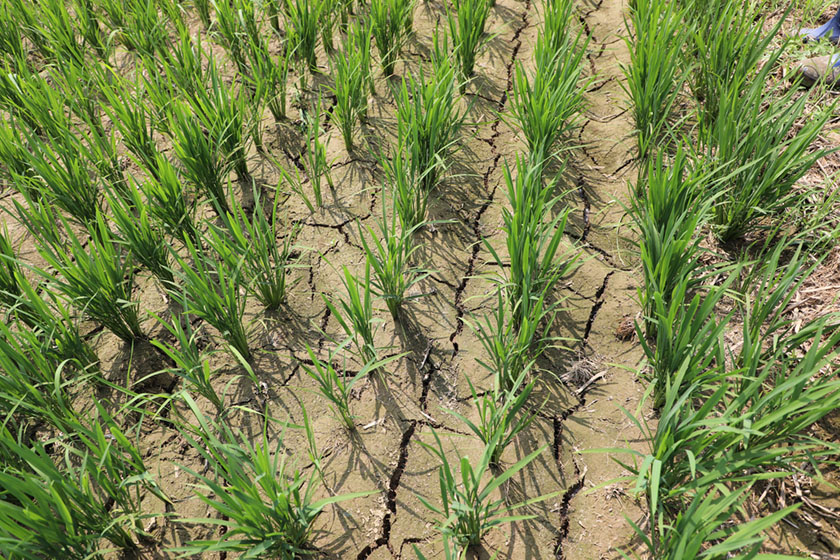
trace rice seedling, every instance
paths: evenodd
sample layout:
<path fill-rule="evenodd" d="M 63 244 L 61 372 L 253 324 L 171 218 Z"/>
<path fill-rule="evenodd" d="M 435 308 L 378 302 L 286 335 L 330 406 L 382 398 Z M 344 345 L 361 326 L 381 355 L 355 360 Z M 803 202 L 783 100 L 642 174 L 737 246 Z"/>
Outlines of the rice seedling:
<path fill-rule="evenodd" d="M 194 220 L 195 201 L 188 195 L 174 167 L 165 156 L 157 153 L 149 178 L 144 182 L 140 186 L 148 202 L 148 211 L 159 223 L 177 239 L 188 237 L 195 243 L 199 237 Z"/>
<path fill-rule="evenodd" d="M 212 23 L 211 18 L 211 0 L 193 0 L 193 5 L 206 32 L 210 29 Z"/>
<path fill-rule="evenodd" d="M 143 89 L 139 82 L 134 84 L 134 92 L 129 91 L 129 85 L 116 75 L 109 73 L 104 79 L 100 80 L 98 87 L 107 103 L 103 104 L 103 109 L 120 133 L 121 141 L 146 169 L 150 173 L 154 176 L 157 166 L 158 150 L 155 141 L 155 126 L 152 120 L 152 114 L 143 99 Z"/>
<path fill-rule="evenodd" d="M 66 428 L 68 419 L 74 414 L 68 392 L 68 385 L 80 383 L 86 378 L 84 366 L 72 358 L 61 360 L 51 353 L 41 351 L 42 341 L 36 333 L 22 328 L 17 332 L 12 331 L 13 323 L 2 322 L 0 326 L 0 365 L 5 373 L 0 379 L 0 410 L 4 423 L 14 416 L 20 419 L 21 423 L 44 422 L 62 429 Z M 76 374 L 71 377 L 69 373 Z"/>
<path fill-rule="evenodd" d="M 179 34 L 177 41 L 160 56 L 160 68 L 157 60 L 146 57 L 141 59 L 145 70 L 144 75 L 145 93 L 150 97 L 153 106 L 161 115 L 165 114 L 171 101 L 183 95 L 190 99 L 196 99 L 206 87 L 211 66 L 205 67 L 205 60 L 210 56 L 204 49 L 201 35 L 191 36 L 187 27 L 178 28 Z M 161 119 L 160 126 L 168 124 L 165 119 Z"/>
<path fill-rule="evenodd" d="M 212 383 L 216 374 L 211 368 L 206 354 L 200 350 L 197 344 L 198 333 L 194 330 L 189 320 L 181 321 L 177 319 L 170 321 L 165 320 L 154 314 L 156 319 L 170 334 L 174 338 L 175 344 L 171 344 L 159 339 L 152 340 L 152 344 L 166 354 L 174 362 L 175 367 L 169 370 L 189 384 L 190 389 L 205 398 L 215 407 L 218 418 L 222 418 L 227 411 L 224 400 L 225 394 L 219 395 Z"/>
<path fill-rule="evenodd" d="M 322 132 L 321 128 L 322 108 L 322 100 L 319 94 L 316 102 L 309 111 L 305 111 L 302 116 L 306 129 L 306 142 L 302 160 L 304 169 L 313 191 L 315 203 L 319 207 L 323 206 L 322 185 L 322 178 L 326 178 L 329 185 L 333 187 L 329 164 L 326 155 L 326 146 L 320 139 Z"/>
<path fill-rule="evenodd" d="M 821 158 L 830 152 L 824 149 L 813 149 L 812 145 L 834 110 L 831 106 L 813 112 L 804 120 L 808 96 L 800 96 L 794 87 L 769 99 L 763 89 L 782 51 L 776 51 L 747 84 L 731 83 L 720 93 L 717 116 L 710 125 L 701 128 L 699 135 L 701 145 L 696 157 L 706 159 L 716 170 L 715 178 L 720 180 L 722 190 L 713 215 L 715 233 L 722 242 L 729 242 L 749 232 L 767 227 L 767 220 L 778 216 L 798 198 L 793 186 Z"/>
<path fill-rule="evenodd" d="M 535 380 L 523 386 L 526 373 L 524 370 L 506 391 L 490 391 L 479 395 L 469 378 L 467 378 L 472 397 L 472 402 L 478 414 L 478 422 L 474 423 L 466 417 L 452 410 L 447 411 L 461 421 L 488 447 L 495 442 L 490 453 L 490 467 L 498 467 L 504 450 L 512 443 L 516 436 L 530 425 L 540 410 L 526 413 L 523 409 L 533 389 Z"/>
<path fill-rule="evenodd" d="M 227 170 L 219 140 L 206 133 L 200 121 L 189 106 L 183 102 L 174 100 L 169 110 L 170 125 L 173 135 L 174 152 L 183 166 L 185 175 L 196 190 L 207 194 L 215 208 L 221 213 L 229 210 L 227 203 L 227 194 L 225 189 Z"/>
<path fill-rule="evenodd" d="M 369 13 L 371 30 L 380 58 L 383 74 L 387 77 L 393 76 L 396 63 L 400 55 L 409 30 L 410 32 L 414 5 L 413 0 L 371 0 Z"/>
<path fill-rule="evenodd" d="M 216 16 L 216 20 L 213 29 L 221 39 L 221 43 L 241 74 L 246 76 L 250 74 L 242 44 L 245 40 L 243 31 L 243 25 L 246 18 L 253 17 L 254 7 L 250 0 L 224 0 L 220 1 L 210 0 Z"/>
<path fill-rule="evenodd" d="M 338 301 L 338 306 L 323 293 L 322 297 L 327 307 L 348 338 L 352 340 L 356 353 L 364 364 L 378 361 L 378 354 L 375 342 L 375 336 L 379 321 L 373 317 L 373 304 L 371 278 L 371 263 L 366 260 L 364 280 L 358 279 L 344 266 L 342 282 L 345 288 L 346 296 Z"/>
<path fill-rule="evenodd" d="M 85 62 L 85 52 L 87 48 L 74 23 L 71 15 L 63 1 L 55 0 L 46 0 L 43 2 L 39 2 L 33 23 L 35 28 L 34 34 L 38 41 L 35 43 L 43 55 L 50 61 L 59 65 L 69 63 L 83 66 Z"/>
<path fill-rule="evenodd" d="M 94 223 L 100 210 L 101 193 L 95 177 L 90 171 L 78 140 L 67 128 L 60 138 L 54 138 L 52 142 L 47 142 L 26 131 L 26 143 L 28 147 L 29 164 L 38 179 L 32 180 L 40 195 L 66 212 L 82 224 Z"/>
<path fill-rule="evenodd" d="M 436 187 L 448 164 L 448 157 L 457 139 L 466 114 L 458 110 L 455 92 L 456 86 L 455 75 L 447 57 L 436 59 L 432 76 L 427 78 L 422 66 L 417 74 L 410 73 L 407 78 L 403 78 L 400 86 L 394 93 L 397 106 L 397 132 L 400 145 L 407 148 L 413 174 L 420 179 L 422 185 L 428 192 Z"/>
<path fill-rule="evenodd" d="M 505 283 L 506 298 L 511 308 L 513 323 L 517 332 L 536 328 L 534 321 L 549 317 L 553 306 L 545 304 L 558 281 L 573 270 L 580 255 L 571 250 L 564 254 L 560 246 L 564 235 L 569 209 L 563 209 L 550 218 L 559 199 L 554 196 L 555 180 L 543 184 L 541 165 L 528 164 L 517 155 L 516 164 L 517 175 L 513 179 L 509 165 L 505 165 L 504 174 L 510 210 L 503 209 L 504 230 L 510 262 Z M 494 248 L 485 240 L 485 245 L 500 268 L 505 267 L 505 262 Z"/>
<path fill-rule="evenodd" d="M 156 0 L 125 0 L 125 24 L 118 29 L 120 38 L 125 46 L 129 49 L 148 56 L 153 56 L 166 51 L 169 41 L 167 11 L 158 9 L 160 3 Z"/>
<path fill-rule="evenodd" d="M 687 40 L 688 29 L 683 21 L 684 14 L 677 3 L 670 2 L 666 3 L 655 0 L 639 0 L 632 6 L 627 24 L 629 37 L 625 38 L 630 52 L 630 64 L 623 68 L 626 79 L 622 86 L 631 103 L 631 109 L 636 129 L 638 154 L 643 159 L 650 156 L 655 147 L 666 145 L 674 124 L 674 116 L 682 87 L 690 76 L 691 67 L 687 67 L 682 58 L 682 51 Z"/>
<path fill-rule="evenodd" d="M 403 305 L 406 301 L 420 296 L 409 296 L 407 292 L 429 275 L 411 264 L 411 259 L 418 247 L 412 243 L 413 230 L 404 230 L 398 226 L 397 212 L 392 208 L 390 219 L 383 203 L 382 219 L 378 226 L 378 232 L 368 225 L 364 230 L 359 223 L 359 235 L 366 255 L 366 259 L 374 271 L 373 287 L 377 296 L 383 299 L 394 321 L 399 322 Z"/>
<path fill-rule="evenodd" d="M 304 78 L 304 70 L 307 69 L 313 73 L 317 71 L 316 47 L 318 39 L 319 22 L 322 18 L 322 11 L 325 7 L 325 2 L 321 0 L 314 1 L 300 0 L 284 0 L 284 12 L 286 20 L 287 46 L 302 65 L 300 72 L 302 87 Z"/>
<path fill-rule="evenodd" d="M 534 518 L 530 515 L 508 515 L 514 510 L 552 498 L 554 494 L 539 496 L 517 504 L 507 505 L 504 498 L 494 498 L 494 493 L 508 480 L 528 465 L 545 450 L 545 446 L 529 454 L 498 475 L 489 475 L 491 459 L 501 436 L 500 432 L 487 446 L 475 467 L 468 457 L 460 456 L 458 462 L 460 477 L 454 469 L 436 431 L 431 430 L 437 445 L 419 443 L 440 460 L 439 474 L 441 506 L 433 505 L 421 495 L 417 497 L 425 507 L 443 518 L 440 525 L 440 532 L 463 548 L 478 545 L 487 532 L 504 524 Z"/>
<path fill-rule="evenodd" d="M 690 157 L 685 148 L 680 144 L 673 158 L 665 158 L 661 152 L 648 161 L 641 193 L 631 194 L 629 211 L 639 236 L 638 245 L 643 269 L 644 285 L 639 291 L 639 298 L 645 318 L 645 336 L 655 336 L 655 306 L 657 297 L 669 300 L 679 284 L 685 283 L 688 292 L 701 283 L 699 237 L 696 233 L 707 220 L 715 197 L 706 194 L 709 178 L 703 169 L 692 168 Z"/>
<path fill-rule="evenodd" d="M 59 295 L 38 285 L 34 286 L 21 274 L 18 278 L 18 286 L 20 293 L 18 300 L 11 308 L 16 317 L 28 326 L 40 342 L 40 353 L 56 360 L 64 361 L 67 367 L 71 367 L 77 371 L 90 371 L 98 362 L 98 356 L 83 338 L 78 328 L 75 315 L 61 299 Z"/>
<path fill-rule="evenodd" d="M 353 151 L 353 133 L 357 125 L 367 116 L 367 89 L 372 86 L 370 62 L 371 32 L 369 27 L 354 21 L 348 33 L 348 38 L 343 47 L 331 58 L 332 72 L 335 81 L 331 91 L 336 100 L 330 119 L 335 122 L 342 136 L 347 151 Z"/>
<path fill-rule="evenodd" d="M 360 492 L 330 496 L 315 501 L 315 494 L 321 484 L 320 460 L 307 418 L 303 421 L 310 443 L 309 458 L 316 466 L 307 472 L 289 457 L 295 456 L 283 448 L 283 436 L 269 438 L 267 418 L 264 423 L 261 436 L 255 442 L 245 434 L 234 430 L 225 423 L 215 423 L 203 416 L 197 405 L 187 394 L 183 396 L 197 423 L 181 430 L 183 435 L 201 455 L 210 467 L 213 474 L 209 476 L 186 469 L 201 482 L 200 500 L 225 517 L 212 520 L 228 528 L 218 539 L 191 542 L 178 551 L 188 554 L 200 554 L 208 550 L 242 552 L 244 557 L 267 555 L 290 558 L 306 554 L 313 524 L 327 506 L 369 495 L 374 492 Z M 206 522 L 210 520 L 187 520 L 183 522 Z"/>
<path fill-rule="evenodd" d="M 271 207 L 270 219 L 266 217 L 258 189 L 254 185 L 253 194 L 255 210 L 250 216 L 235 199 L 231 200 L 232 213 L 224 215 L 224 228 L 210 224 L 210 243 L 230 269 L 242 266 L 242 280 L 249 293 L 269 310 L 275 310 L 286 302 L 289 272 L 300 266 L 295 255 L 300 250 L 294 243 L 302 226 L 298 224 L 292 225 L 281 241 L 277 241 L 283 223 L 280 213 L 280 198 L 276 195 Z"/>
<path fill-rule="evenodd" d="M 144 202 L 139 191 L 134 184 L 130 184 L 126 192 L 118 192 L 112 187 L 108 187 L 106 191 L 106 197 L 113 221 L 118 231 L 118 241 L 123 244 L 135 259 L 146 268 L 165 285 L 170 284 L 173 280 L 172 272 L 170 267 L 168 244 L 161 229 L 153 219 L 148 206 Z"/>
<path fill-rule="evenodd" d="M 509 392 L 519 378 L 524 378 L 533 365 L 532 355 L 539 355 L 544 341 L 542 336 L 537 334 L 538 324 L 530 323 L 531 327 L 520 331 L 511 319 L 511 312 L 507 309 L 512 306 L 505 300 L 505 290 L 498 286 L 496 295 L 497 303 L 494 312 L 483 316 L 480 321 L 475 318 L 463 319 L 464 323 L 473 331 L 481 344 L 488 359 L 476 359 L 477 363 L 493 375 L 494 383 L 493 393 L 498 395 Z"/>
<path fill-rule="evenodd" d="M 710 504 L 697 498 L 718 495 L 713 492 L 725 483 L 746 489 L 757 481 L 788 476 L 798 471 L 804 458 L 818 456 L 825 450 L 824 443 L 807 435 L 806 428 L 832 410 L 838 397 L 836 378 L 815 375 L 836 358 L 837 332 L 822 339 L 826 326 L 837 319 L 824 317 L 808 325 L 809 336 L 789 335 L 790 345 L 783 342 L 758 362 L 732 371 L 725 371 L 725 363 L 718 362 L 713 369 L 697 372 L 686 362 L 672 372 L 657 428 L 650 432 L 651 453 L 633 452 L 642 464 L 628 465 L 637 481 L 637 490 L 646 492 L 654 523 L 645 541 L 658 558 L 679 558 L 687 541 L 695 547 L 726 542 L 728 550 L 753 549 L 757 540 L 743 538 L 742 526 L 724 523 L 738 514 L 740 502 L 734 502 L 714 516 L 694 511 L 703 503 L 708 510 Z M 681 536 L 672 531 L 673 523 L 684 518 L 703 519 L 705 523 L 682 525 L 687 532 Z M 771 524 L 790 512 L 785 510 L 760 522 Z M 792 348 L 800 348 L 801 352 L 791 353 Z"/>
<path fill-rule="evenodd" d="M 20 29 L 15 29 L 14 26 L 3 26 L 0 30 L 0 53 L 3 53 L 7 60 L 24 60 L 24 53 L 23 34 Z M 24 26 L 27 18 L 10 2 L 3 2 L 0 6 L 0 18 L 3 21 L 16 21 Z"/>
<path fill-rule="evenodd" d="M 200 117 L 203 126 L 222 152 L 226 166 L 230 166 L 241 182 L 249 177 L 246 156 L 247 144 L 244 135 L 244 117 L 247 113 L 247 98 L 232 85 L 227 87 L 211 57 L 208 73 L 209 80 L 207 86 L 197 92 L 197 96 L 192 101 L 193 109 Z"/>
<path fill-rule="evenodd" d="M 243 323 L 246 300 L 244 290 L 240 290 L 242 283 L 242 264 L 244 257 L 240 258 L 235 266 L 231 267 L 224 259 L 215 258 L 208 252 L 196 247 L 189 238 L 184 238 L 189 262 L 173 251 L 173 256 L 179 266 L 179 270 L 174 270 L 174 276 L 180 286 L 180 290 L 174 286 L 169 289 L 170 296 L 181 305 L 187 314 L 195 316 L 205 321 L 217 330 L 233 349 L 237 351 L 245 360 L 250 360 L 251 356 L 246 327 Z"/>
<path fill-rule="evenodd" d="M 403 355 L 392 356 L 379 361 L 365 363 L 359 371 L 354 374 L 349 374 L 345 371 L 339 372 L 334 364 L 336 359 L 342 355 L 347 345 L 352 341 L 348 338 L 330 353 L 329 357 L 325 361 L 319 358 L 307 343 L 307 349 L 312 365 L 300 362 L 302 368 L 318 384 L 318 392 L 330 403 L 333 410 L 347 430 L 355 431 L 355 417 L 350 410 L 351 391 L 357 383 L 389 363 L 403 357 Z"/>
<path fill-rule="evenodd" d="M 385 173 L 385 183 L 393 200 L 394 212 L 398 217 L 403 231 L 408 232 L 415 232 L 426 223 L 427 208 L 429 192 L 421 186 L 420 179 L 414 173 L 407 155 L 408 148 L 402 144 L 395 147 L 393 155 L 389 158 L 385 156 L 380 156 L 380 162 Z"/>
<path fill-rule="evenodd" d="M 446 8 L 446 15 L 449 27 L 449 34 L 453 42 L 453 52 L 461 78 L 461 90 L 463 94 L 469 80 L 473 77 L 475 62 L 479 49 L 485 44 L 486 40 L 484 30 L 490 7 L 488 0 L 452 0 L 451 6 L 448 2 Z"/>
<path fill-rule="evenodd" d="M 271 56 L 268 46 L 264 41 L 259 43 L 250 43 L 248 51 L 248 57 L 251 70 L 251 87 L 254 91 L 254 99 L 264 99 L 269 110 L 276 121 L 282 120 L 286 115 L 287 81 L 292 58 L 292 50 L 286 46 L 282 47 L 280 53 L 276 58 Z"/>
<path fill-rule="evenodd" d="M 524 134 L 529 150 L 529 158 L 533 163 L 546 162 L 551 155 L 551 148 L 559 138 L 566 136 L 577 126 L 584 103 L 584 92 L 589 88 L 582 76 L 584 56 L 590 40 L 581 29 L 574 37 L 566 31 L 555 30 L 549 34 L 547 30 L 539 36 L 535 51 L 536 71 L 531 79 L 527 76 L 521 63 L 517 64 L 513 79 L 511 95 L 511 110 L 515 121 Z M 554 11 L 549 9 L 549 15 Z"/>
<path fill-rule="evenodd" d="M 16 256 L 16 253 L 9 239 L 9 235 L 5 223 L 2 232 L 0 232 L 0 300 L 6 308 L 12 307 L 17 301 L 21 294 L 21 289 L 19 284 L 22 277 L 22 272 Z"/>
<path fill-rule="evenodd" d="M 30 448 L 17 442 L 5 431 L 0 443 L 4 453 L 19 457 L 23 467 L 8 466 L 0 475 L 5 492 L 10 499 L 0 501 L 0 542 L 12 558 L 50 557 L 87 558 L 103 551 L 99 540 L 105 539 L 122 550 L 137 550 L 133 535 L 144 534 L 141 523 L 148 516 L 140 512 L 141 490 L 147 490 L 166 500 L 146 470 L 139 452 L 101 405 L 97 405 L 96 414 L 91 426 L 71 414 L 62 428 L 73 436 L 49 442 L 64 452 L 56 465 L 42 442 L 37 442 Z"/>
<path fill-rule="evenodd" d="M 105 35 L 99 25 L 99 17 L 95 10 L 92 0 L 73 0 L 72 5 L 73 10 L 81 36 L 85 45 L 91 47 L 98 57 L 104 61 L 107 60 L 109 45 Z"/>
<path fill-rule="evenodd" d="M 41 269 L 34 270 L 40 274 L 88 316 L 101 324 L 124 341 L 130 342 L 143 336 L 140 326 L 137 304 L 131 297 L 134 273 L 131 256 L 113 237 L 101 213 L 90 227 L 90 239 L 88 244 L 84 244 L 61 217 L 68 242 L 59 246 L 43 241 L 37 244 L 40 255 L 60 274 L 56 278 Z"/>
<path fill-rule="evenodd" d="M 759 4 L 747 4 L 730 0 L 719 0 L 712 2 L 687 2 L 688 15 L 693 23 L 685 52 L 688 64 L 696 65 L 696 71 L 692 72 L 689 82 L 693 94 L 699 103 L 700 121 L 710 125 L 717 117 L 720 98 L 733 84 L 742 89 L 749 84 L 750 78 L 786 19 L 783 15 L 771 29 L 765 29 L 766 21 Z"/>

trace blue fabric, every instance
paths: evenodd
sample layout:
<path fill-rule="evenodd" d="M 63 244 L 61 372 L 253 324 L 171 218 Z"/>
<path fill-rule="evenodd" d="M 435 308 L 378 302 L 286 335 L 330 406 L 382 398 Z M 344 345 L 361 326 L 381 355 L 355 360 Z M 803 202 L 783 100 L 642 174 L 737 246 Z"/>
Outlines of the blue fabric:
<path fill-rule="evenodd" d="M 804 29 L 800 31 L 800 35 L 806 40 L 817 40 L 825 38 L 833 42 L 840 42 L 840 10 L 839 10 L 832 19 L 820 27 L 812 29 Z"/>

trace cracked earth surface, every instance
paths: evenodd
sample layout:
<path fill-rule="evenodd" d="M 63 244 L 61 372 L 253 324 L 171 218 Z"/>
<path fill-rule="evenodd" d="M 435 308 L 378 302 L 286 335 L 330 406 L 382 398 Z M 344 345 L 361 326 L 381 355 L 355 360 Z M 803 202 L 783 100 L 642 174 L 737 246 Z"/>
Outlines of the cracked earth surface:
<path fill-rule="evenodd" d="M 504 255 L 501 212 L 505 202 L 503 170 L 526 146 L 497 114 L 506 112 L 516 62 L 529 70 L 541 15 L 533 0 L 498 0 L 486 28 L 494 34 L 477 63 L 477 76 L 466 95 L 472 106 L 464 136 L 449 175 L 430 203 L 431 226 L 422 231 L 419 261 L 432 268 L 398 329 L 384 312 L 377 340 L 390 354 L 405 353 L 382 379 L 372 377 L 354 391 L 353 412 L 357 415 L 358 435 L 346 434 L 300 366 L 308 362 L 306 344 L 325 358 L 333 344 L 322 332 L 338 336 L 339 327 L 320 297 L 341 295 L 340 270 L 343 265 L 358 273 L 365 263 L 357 223 L 373 226 L 382 213 L 381 172 L 370 153 L 347 153 L 335 130 L 327 147 L 336 188 L 325 196 L 325 207 L 313 214 L 292 195 L 285 202 L 290 219 L 303 225 L 298 242 L 308 249 L 287 308 L 271 316 L 253 304 L 248 307 L 259 389 L 233 377 L 242 371 L 222 353 L 211 356 L 219 390 L 230 384 L 231 419 L 238 429 L 258 436 L 262 423 L 233 405 L 267 411 L 275 417 L 301 423 L 301 403 L 312 421 L 327 483 L 321 494 L 375 490 L 375 494 L 329 508 L 317 522 L 313 542 L 324 557 L 365 559 L 414 558 L 414 546 L 431 558 L 442 557 L 432 514 L 417 500 L 419 495 L 439 504 L 437 461 L 419 442 L 432 443 L 435 429 L 448 450 L 477 459 L 482 446 L 445 408 L 473 418 L 467 375 L 480 392 L 493 382 L 475 360 L 482 357 L 481 345 L 465 323 L 495 307 L 492 276 L 498 274 L 483 239 Z M 630 497 L 614 489 L 592 489 L 625 473 L 604 453 L 581 453 L 593 449 L 643 445 L 638 433 L 619 407 L 634 411 L 644 390 L 631 370 L 641 356 L 637 343 L 614 336 L 620 322 L 637 311 L 634 299 L 638 279 L 623 223 L 631 147 L 620 63 L 627 61 L 623 23 L 624 0 L 585 0 L 576 7 L 579 24 L 593 37 L 587 53 L 588 69 L 594 79 L 586 95 L 587 108 L 564 174 L 565 202 L 572 207 L 568 229 L 570 241 L 585 257 L 563 288 L 564 305 L 555 329 L 568 348 L 547 351 L 532 403 L 546 402 L 532 425 L 501 458 L 508 466 L 537 448 L 547 447 L 536 461 L 505 485 L 505 495 L 513 503 L 551 492 L 557 496 L 525 511 L 537 517 L 490 533 L 476 557 L 570 559 L 616 557 L 615 547 L 629 545 L 632 533 L 623 516 L 638 520 L 642 514 Z M 147 511 L 171 511 L 188 518 L 210 515 L 210 509 L 193 495 L 190 477 L 180 466 L 202 471 L 199 457 L 165 419 L 144 424 L 145 459 L 174 504 L 171 509 L 149 496 L 144 500 Z M 130 350 L 106 332 L 96 346 L 104 372 L 114 380 L 137 379 L 168 364 L 150 344 Z M 416 60 L 426 59 L 435 25 L 444 26 L 442 4 L 433 1 L 417 3 L 414 35 L 406 51 L 407 67 L 416 68 Z M 365 133 L 375 145 L 388 145 L 394 139 L 394 104 L 380 80 Z M 165 548 L 216 534 L 211 526 L 174 524 L 161 519 L 154 530 L 161 544 L 148 549 L 148 557 L 168 557 Z M 266 132 L 266 149 L 286 166 L 300 166 L 300 140 L 287 125 Z M 164 315 L 171 311 L 161 288 L 144 276 L 138 288 L 142 308 Z M 278 173 L 255 151 L 250 158 L 258 185 L 277 185 Z M 301 433 L 272 430 L 271 438 L 283 437 L 287 449 L 302 457 L 307 446 Z M 22 228 L 9 224 L 28 259 L 41 266 Z M 170 393 L 178 389 L 178 379 L 152 379 L 153 389 Z M 152 319 L 142 325 L 150 337 L 166 337 Z M 196 323 L 208 344 L 213 331 Z"/>

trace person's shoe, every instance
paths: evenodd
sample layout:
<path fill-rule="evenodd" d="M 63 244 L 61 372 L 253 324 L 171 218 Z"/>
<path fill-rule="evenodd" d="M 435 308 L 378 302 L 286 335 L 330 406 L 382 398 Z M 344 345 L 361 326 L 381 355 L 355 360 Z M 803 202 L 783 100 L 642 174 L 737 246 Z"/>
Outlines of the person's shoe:
<path fill-rule="evenodd" d="M 801 63 L 798 69 L 798 73 L 802 78 L 802 84 L 809 87 L 819 82 L 824 82 L 833 87 L 840 85 L 840 54 L 833 54 L 807 59 Z"/>
<path fill-rule="evenodd" d="M 834 43 L 840 43 L 840 9 L 834 17 L 823 25 L 817 28 L 809 29 L 802 29 L 797 32 L 804 42 L 810 42 L 822 39 L 826 39 Z"/>

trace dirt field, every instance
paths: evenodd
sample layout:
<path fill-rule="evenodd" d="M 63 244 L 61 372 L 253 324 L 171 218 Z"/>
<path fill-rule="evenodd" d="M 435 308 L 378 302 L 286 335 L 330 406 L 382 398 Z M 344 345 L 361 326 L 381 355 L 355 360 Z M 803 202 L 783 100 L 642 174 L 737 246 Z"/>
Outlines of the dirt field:
<path fill-rule="evenodd" d="M 413 259 L 432 272 L 418 287 L 398 326 L 383 308 L 376 341 L 392 355 L 406 354 L 386 367 L 385 377 L 370 376 L 354 389 L 352 407 L 358 430 L 349 435 L 300 365 L 308 362 L 307 345 L 324 358 L 334 347 L 341 329 L 321 298 L 342 293 L 341 267 L 363 274 L 365 259 L 357 225 L 374 225 L 381 216 L 384 195 L 375 150 L 394 144 L 396 108 L 385 80 L 380 77 L 358 149 L 348 154 L 337 130 L 329 123 L 327 153 L 335 189 L 325 188 L 325 205 L 313 214 L 293 192 L 284 201 L 290 222 L 303 225 L 296 242 L 303 256 L 287 306 L 271 314 L 252 301 L 246 311 L 258 391 L 227 352 L 211 354 L 217 392 L 226 392 L 231 425 L 258 439 L 263 427 L 258 411 L 300 425 L 306 409 L 322 459 L 326 485 L 321 495 L 373 490 L 371 495 L 327 508 L 316 523 L 312 541 L 322 558 L 369 560 L 415 558 L 414 545 L 429 558 L 443 558 L 435 517 L 421 504 L 418 495 L 438 504 L 438 459 L 419 443 L 433 443 L 433 429 L 451 451 L 477 459 L 484 447 L 449 410 L 474 419 L 468 377 L 480 393 L 493 385 L 488 372 L 475 360 L 483 358 L 480 342 L 465 323 L 496 307 L 494 278 L 500 274 L 483 239 L 503 255 L 504 166 L 527 148 L 504 118 L 516 62 L 529 71 L 541 15 L 532 0 L 497 0 L 486 28 L 493 36 L 477 60 L 476 75 L 462 102 L 472 105 L 448 174 L 430 199 L 429 224 L 418 233 L 421 247 Z M 491 531 L 474 558 L 580 560 L 620 557 L 617 551 L 635 548 L 633 531 L 624 517 L 643 522 L 644 510 L 623 484 L 605 484 L 627 473 L 599 448 L 646 447 L 641 434 L 621 409 L 636 411 L 647 385 L 634 371 L 643 354 L 629 327 L 639 312 L 635 292 L 641 280 L 624 207 L 635 176 L 632 131 L 620 65 L 629 62 L 623 21 L 627 0 L 582 0 L 576 13 L 578 22 L 592 38 L 586 56 L 593 81 L 586 94 L 586 114 L 576 138 L 567 139 L 568 161 L 561 182 L 571 212 L 566 243 L 583 254 L 582 262 L 557 295 L 565 299 L 553 334 L 563 341 L 540 359 L 532 405 L 544 402 L 535 421 L 501 457 L 507 466 L 545 445 L 541 456 L 504 486 L 510 504 L 549 493 L 553 498 L 525 509 L 536 518 Z M 141 558 L 173 558 L 171 548 L 219 534 L 218 526 L 175 522 L 176 518 L 201 518 L 216 514 L 194 494 L 192 472 L 208 468 L 168 418 L 189 412 L 177 400 L 167 401 L 159 417 L 153 416 L 160 398 L 149 401 L 139 426 L 144 461 L 173 505 L 147 494 L 143 510 L 162 514 L 147 524 L 153 538 L 142 544 Z M 172 365 L 148 340 L 130 346 L 97 325 L 86 324 L 106 379 L 139 392 L 171 395 L 184 388 L 181 380 L 169 374 L 151 375 Z M 416 3 L 413 34 L 397 67 L 397 77 L 428 59 L 435 27 L 444 27 L 440 0 Z M 816 521 L 770 538 L 768 549 L 835 555 L 840 549 L 838 528 Z M 264 129 L 267 154 L 289 169 L 299 165 L 303 141 L 292 108 L 287 122 L 275 123 L 267 112 Z M 136 282 L 143 329 L 150 339 L 170 337 L 146 311 L 166 317 L 179 311 L 151 275 L 143 271 Z M 251 149 L 248 164 L 258 186 L 271 190 L 281 178 L 267 156 Z M 269 425 L 270 441 L 282 438 L 286 449 L 305 465 L 308 446 L 302 431 Z M 25 229 L 6 216 L 7 227 L 22 259 L 44 267 Z M 90 407 L 92 397 L 115 404 L 127 397 L 102 386 L 78 399 L 79 409 Z M 212 351 L 217 333 L 196 319 L 202 346 Z M 829 508 L 840 505 L 830 489 L 813 489 L 814 500 Z M 320 82 L 330 83 L 326 55 L 319 51 Z M 822 280 L 829 284 L 836 276 L 835 259 Z M 7 208 L 19 195 L 7 191 L 1 197 Z M 211 402 L 198 401 L 205 415 L 215 415 Z M 649 410 L 641 412 L 652 424 L 657 420 Z M 206 554 L 206 558 L 228 558 L 227 553 Z M 161 140 L 162 151 L 170 155 L 172 147 Z M 819 428 L 837 434 L 835 423 Z M 125 73 L 134 71 L 126 55 Z M 132 162 L 127 172 L 142 173 Z M 225 51 L 213 46 L 220 61 Z"/>

